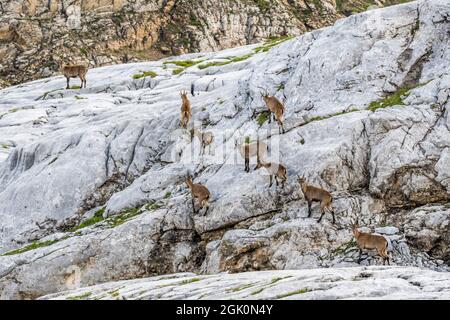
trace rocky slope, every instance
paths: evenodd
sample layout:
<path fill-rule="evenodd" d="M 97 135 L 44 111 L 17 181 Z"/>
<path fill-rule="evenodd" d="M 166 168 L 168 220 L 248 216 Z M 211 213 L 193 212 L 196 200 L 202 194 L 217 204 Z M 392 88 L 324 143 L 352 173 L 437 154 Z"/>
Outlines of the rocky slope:
<path fill-rule="evenodd" d="M 450 2 L 442 0 L 415 2 L 355 15 L 339 21 L 333 26 L 292 39 L 284 39 L 211 53 L 191 54 L 153 62 L 126 64 L 89 70 L 86 89 L 65 89 L 65 78 L 56 77 L 35 81 L 0 91 L 0 255 L 0 298 L 34 298 L 51 293 L 111 281 L 182 272 L 206 274 L 276 269 L 306 269 L 330 266 L 329 272 L 340 272 L 338 267 L 356 266 L 357 251 L 350 229 L 351 220 L 357 217 L 361 225 L 389 238 L 393 264 L 425 268 L 445 272 L 449 270 L 450 186 L 449 50 Z M 288 169 L 288 182 L 284 189 L 268 188 L 268 178 L 262 170 L 245 173 L 243 161 L 235 147 L 236 142 L 258 137 L 270 144 L 270 160 L 283 162 Z M 319 207 L 313 207 L 313 218 L 307 218 L 307 207 L 296 180 L 296 175 L 304 175 L 310 183 L 332 191 L 338 222 L 332 226 L 329 215 L 318 225 Z M 194 126 L 215 133 L 213 147 L 202 154 L 197 139 L 192 140 L 189 131 L 179 129 L 180 89 L 189 90 L 193 83 L 196 95 L 190 98 L 194 107 Z M 182 179 L 188 169 L 193 173 L 196 181 L 207 185 L 213 195 L 209 213 L 192 214 L 190 195 Z M 286 134 L 279 135 L 276 123 L 268 123 L 261 95 L 265 89 L 286 102 Z M 380 264 L 379 259 L 371 253 L 365 255 L 362 264 Z"/>
<path fill-rule="evenodd" d="M 241 300 L 246 299 L 283 299 L 326 299 L 330 300 L 339 299 L 450 299 L 450 273 L 437 272 L 415 268 L 395 267 L 357 267 L 352 268 L 299 270 L 293 271 L 265 271 L 234 274 L 220 274 L 205 276 L 198 276 L 194 274 L 180 274 L 114 282 L 46 296 L 40 299 L 61 299 L 76 300 L 80 299 L 93 300 L 111 299 L 122 300 L 187 299 Z"/>
<path fill-rule="evenodd" d="M 337 19 L 355 12 L 363 11 L 370 7 L 402 2 L 398 0 L 353 0 L 349 1 L 321 0 L 272 1 L 262 0 L 235 0 L 231 1 L 199 0 L 49 0 L 0 0 L 0 88 L 10 84 L 15 84 L 56 74 L 62 63 L 82 62 L 97 66 L 134 61 L 155 60 L 165 55 L 216 50 L 259 42 L 270 36 L 298 35 L 306 31 L 329 25 Z"/>

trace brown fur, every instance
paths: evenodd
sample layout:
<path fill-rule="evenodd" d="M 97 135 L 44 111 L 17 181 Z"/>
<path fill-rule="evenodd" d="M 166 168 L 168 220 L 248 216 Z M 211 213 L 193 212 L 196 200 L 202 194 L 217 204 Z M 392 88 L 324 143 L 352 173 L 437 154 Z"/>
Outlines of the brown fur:
<path fill-rule="evenodd" d="M 272 177 L 274 177 L 276 182 L 276 186 L 280 185 L 278 179 L 282 185 L 282 188 L 284 188 L 286 180 L 287 180 L 287 172 L 286 167 L 281 164 L 275 163 L 266 163 L 262 161 L 259 161 L 257 165 L 255 169 L 255 170 L 264 167 L 267 171 L 268 172 L 270 177 L 270 180 L 269 189 L 272 185 Z"/>
<path fill-rule="evenodd" d="M 359 249 L 359 255 L 358 264 L 361 260 L 362 251 L 363 249 L 376 250 L 378 254 L 382 257 L 384 265 L 387 261 L 390 266 L 389 257 L 387 250 L 388 246 L 388 242 L 383 236 L 379 235 L 374 235 L 369 233 L 365 233 L 358 230 L 358 225 L 354 224 L 352 230 L 358 245 Z"/>
<path fill-rule="evenodd" d="M 203 153 L 206 146 L 210 146 L 212 144 L 214 137 L 213 133 L 209 131 L 207 132 L 203 132 L 196 129 L 193 129 L 192 131 L 192 135 L 197 137 L 199 140 L 201 144 L 202 149 L 202 153 Z"/>
<path fill-rule="evenodd" d="M 333 199 L 331 195 L 328 191 L 312 186 L 308 185 L 306 181 L 303 177 L 299 177 L 298 180 L 302 191 L 308 204 L 308 217 L 310 217 L 312 212 L 311 207 L 313 202 L 320 202 L 320 206 L 322 214 L 318 220 L 319 224 L 326 210 L 330 211 L 332 213 L 333 221 L 333 225 L 335 222 L 335 216 L 334 211 L 332 207 L 332 203 Z"/>
<path fill-rule="evenodd" d="M 83 84 L 85 89 L 86 87 L 86 75 L 88 71 L 88 67 L 84 65 L 64 65 L 62 68 L 62 72 L 65 77 L 66 77 L 67 81 L 67 85 L 66 89 L 70 88 L 69 84 L 70 80 L 70 78 L 74 78 L 79 77 L 81 81 L 81 88 L 83 88 Z"/>
<path fill-rule="evenodd" d="M 257 158 L 257 162 L 260 163 L 260 159 L 264 158 L 267 153 L 268 149 L 268 145 L 265 143 L 258 140 L 258 141 L 250 143 L 238 144 L 236 140 L 235 143 L 235 147 L 238 148 L 241 155 L 244 158 L 245 162 L 245 171 L 248 172 L 250 171 L 249 162 L 250 158 L 255 156 L 256 154 Z M 257 169 L 255 166 L 255 170 Z"/>
<path fill-rule="evenodd" d="M 192 116 L 192 110 L 191 103 L 188 98 L 187 96 L 187 92 L 183 90 L 180 94 L 182 100 L 181 111 L 181 124 L 182 128 L 187 128 L 187 126 Z"/>
<path fill-rule="evenodd" d="M 269 124 L 272 120 L 272 116 L 273 114 L 275 118 L 278 123 L 279 127 L 279 133 L 285 133 L 284 122 L 284 113 L 285 109 L 283 104 L 275 97 L 274 96 L 270 96 L 267 94 L 263 94 L 262 97 L 267 106 L 271 113 L 269 119 Z"/>
<path fill-rule="evenodd" d="M 192 203 L 194 215 L 196 212 L 194 199 L 195 199 L 199 202 L 200 206 L 199 210 L 202 208 L 206 207 L 206 210 L 204 214 L 206 214 L 209 208 L 209 204 L 210 194 L 209 190 L 204 186 L 200 184 L 197 184 L 193 183 L 192 178 L 188 176 L 185 180 L 186 185 L 190 188 L 192 197 Z"/>

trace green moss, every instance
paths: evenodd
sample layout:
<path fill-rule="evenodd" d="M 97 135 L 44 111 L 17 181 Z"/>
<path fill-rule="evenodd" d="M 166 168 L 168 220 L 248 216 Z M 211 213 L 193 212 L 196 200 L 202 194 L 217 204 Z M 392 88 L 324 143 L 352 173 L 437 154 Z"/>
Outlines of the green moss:
<path fill-rule="evenodd" d="M 402 88 L 391 94 L 382 99 L 376 101 L 370 102 L 368 110 L 374 112 L 378 109 L 390 107 L 395 106 L 403 106 L 404 104 L 403 99 L 407 97 L 409 93 L 410 88 Z"/>
<path fill-rule="evenodd" d="M 145 77 L 149 77 L 149 75 L 152 79 L 153 78 L 157 76 L 157 73 L 153 71 L 142 71 L 141 73 L 133 75 L 132 78 L 135 79 L 139 79 Z"/>
<path fill-rule="evenodd" d="M 87 98 L 76 95 L 74 96 L 76 100 L 80 100 L 87 99 Z"/>
<path fill-rule="evenodd" d="M 204 69 L 210 67 L 217 66 L 221 66 L 226 65 L 231 63 L 231 61 L 218 61 L 214 62 L 211 62 L 204 64 L 198 66 L 199 69 Z"/>
<path fill-rule="evenodd" d="M 305 139 L 303 138 L 302 137 L 299 141 L 299 143 L 303 145 L 305 143 Z"/>
<path fill-rule="evenodd" d="M 201 27 L 202 25 L 200 21 L 201 20 L 198 20 L 196 16 L 192 14 L 191 14 L 189 18 L 189 24 L 193 26 Z"/>
<path fill-rule="evenodd" d="M 103 208 L 94 213 L 94 214 L 91 218 L 87 219 L 77 226 L 69 230 L 69 232 L 74 232 L 78 230 L 95 224 L 99 222 L 104 220 L 103 215 L 103 214 L 105 211 L 105 209 Z"/>
<path fill-rule="evenodd" d="M 2 254 L 1 256 L 6 256 L 20 254 L 29 251 L 37 249 L 37 248 L 49 246 L 66 238 L 63 238 L 59 240 L 50 240 L 41 242 L 37 241 L 36 241 L 22 248 L 10 251 Z"/>
<path fill-rule="evenodd" d="M 3 144 L 0 146 L 4 149 L 9 149 L 9 145 Z"/>
<path fill-rule="evenodd" d="M 262 292 L 265 288 L 261 288 L 259 289 L 258 289 L 252 292 L 251 295 L 256 295 Z"/>
<path fill-rule="evenodd" d="M 303 288 L 305 289 L 301 289 L 294 291 L 283 294 L 277 296 L 276 298 L 279 299 L 287 297 L 294 295 L 303 294 L 309 291 L 307 290 L 309 289 Z"/>
<path fill-rule="evenodd" d="M 256 121 L 260 128 L 266 121 L 267 121 L 270 115 L 270 112 L 268 111 L 262 111 L 258 116 Z"/>
<path fill-rule="evenodd" d="M 178 68 L 176 69 L 175 69 L 172 71 L 173 75 L 177 75 L 184 71 L 184 68 Z"/>
<path fill-rule="evenodd" d="M 80 53 L 85 56 L 88 56 L 88 51 L 84 48 L 80 48 Z"/>
<path fill-rule="evenodd" d="M 164 199 L 167 199 L 171 197 L 171 192 L 167 192 L 164 196 Z"/>
<path fill-rule="evenodd" d="M 202 62 L 204 61 L 202 60 L 195 61 L 193 60 L 180 60 L 176 61 L 167 61 L 163 62 L 164 65 L 171 64 L 173 64 L 177 66 L 187 68 L 193 66 Z"/>
<path fill-rule="evenodd" d="M 338 116 L 349 113 L 354 112 L 360 111 L 359 110 L 355 108 L 353 109 L 347 110 L 324 116 L 318 116 L 310 118 L 306 123 L 310 123 L 310 122 L 323 120 L 328 119 L 332 117 Z"/>
<path fill-rule="evenodd" d="M 91 292 L 87 292 L 83 294 L 78 296 L 70 296 L 65 299 L 67 300 L 83 300 L 91 296 L 92 294 Z"/>
<path fill-rule="evenodd" d="M 119 214 L 113 216 L 107 219 L 106 221 L 110 227 L 116 227 L 122 224 L 128 220 L 142 213 L 142 211 L 138 208 L 130 208 L 125 210 Z"/>
<path fill-rule="evenodd" d="M 197 282 L 201 280 L 200 278 L 190 278 L 192 279 L 187 279 L 182 281 L 176 284 L 179 285 L 185 285 L 190 283 Z"/>

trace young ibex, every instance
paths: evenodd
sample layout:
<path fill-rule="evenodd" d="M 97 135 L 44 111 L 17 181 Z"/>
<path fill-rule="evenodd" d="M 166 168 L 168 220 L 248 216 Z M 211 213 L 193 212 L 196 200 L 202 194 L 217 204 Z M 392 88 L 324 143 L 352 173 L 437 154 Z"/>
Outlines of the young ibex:
<path fill-rule="evenodd" d="M 209 131 L 205 132 L 200 131 L 194 128 L 191 132 L 192 134 L 192 136 L 196 136 L 199 140 L 201 144 L 202 151 L 202 155 L 203 154 L 206 147 L 208 146 L 208 152 L 210 152 L 210 147 L 213 141 L 214 137 L 213 133 Z"/>
<path fill-rule="evenodd" d="M 265 143 L 258 140 L 255 142 L 250 143 L 238 144 L 237 140 L 235 140 L 235 147 L 238 148 L 241 155 L 244 158 L 245 162 L 245 170 L 246 172 L 250 172 L 249 162 L 251 157 L 257 156 L 257 163 L 259 163 L 261 159 L 265 157 L 267 153 L 268 149 L 268 145 Z"/>
<path fill-rule="evenodd" d="M 261 160 L 261 162 L 260 160 L 255 168 L 255 170 L 263 167 L 268 171 L 270 178 L 270 180 L 269 189 L 272 185 L 272 177 L 274 177 L 276 182 L 276 186 L 280 185 L 278 179 L 282 185 L 282 188 L 284 188 L 285 182 L 287 179 L 287 172 L 286 167 L 281 164 L 273 163 L 266 163 Z"/>
<path fill-rule="evenodd" d="M 61 70 L 64 76 L 66 77 L 67 81 L 67 85 L 66 89 L 70 88 L 69 84 L 70 80 L 70 78 L 74 78 L 79 77 L 81 81 L 81 88 L 83 88 L 83 84 L 84 84 L 84 88 L 86 88 L 86 76 L 88 69 L 88 67 L 84 65 L 63 65 Z"/>
<path fill-rule="evenodd" d="M 192 178 L 191 176 L 187 175 L 185 179 L 185 184 L 189 187 L 191 191 L 192 201 L 193 213 L 196 214 L 194 198 L 195 200 L 196 198 L 200 205 L 200 207 L 197 211 L 197 212 L 201 209 L 205 207 L 206 207 L 204 214 L 206 214 L 209 208 L 209 204 L 210 194 L 209 190 L 204 186 L 200 184 L 197 184 L 193 183 Z"/>
<path fill-rule="evenodd" d="M 321 211 L 321 215 L 317 222 L 320 223 L 322 218 L 324 215 L 327 208 L 332 214 L 333 220 L 333 224 L 335 224 L 335 216 L 334 211 L 332 207 L 332 203 L 333 199 L 331 195 L 328 191 L 312 186 L 308 185 L 304 177 L 298 177 L 298 181 L 301 187 L 303 193 L 308 204 L 308 217 L 310 217 L 312 212 L 311 207 L 313 202 L 320 202 Z"/>
<path fill-rule="evenodd" d="M 181 124 L 182 128 L 187 128 L 187 126 L 192 116 L 192 109 L 191 104 L 187 96 L 187 92 L 185 91 L 181 91 L 180 93 L 182 101 L 181 110 Z"/>
<path fill-rule="evenodd" d="M 358 246 L 359 250 L 359 254 L 358 263 L 361 263 L 362 249 L 367 249 L 371 250 L 375 249 L 380 256 L 383 258 L 383 263 L 385 266 L 386 260 L 389 266 L 390 265 L 388 251 L 387 253 L 388 245 L 388 241 L 384 237 L 380 235 L 376 235 L 369 233 L 365 233 L 358 230 L 358 223 L 353 223 L 352 230 Z"/>
<path fill-rule="evenodd" d="M 285 133 L 284 122 L 284 113 L 285 109 L 283 104 L 274 96 L 271 96 L 267 93 L 261 93 L 263 99 L 269 110 L 270 110 L 269 123 L 271 123 L 272 117 L 273 116 L 274 116 L 279 126 L 279 133 Z"/>

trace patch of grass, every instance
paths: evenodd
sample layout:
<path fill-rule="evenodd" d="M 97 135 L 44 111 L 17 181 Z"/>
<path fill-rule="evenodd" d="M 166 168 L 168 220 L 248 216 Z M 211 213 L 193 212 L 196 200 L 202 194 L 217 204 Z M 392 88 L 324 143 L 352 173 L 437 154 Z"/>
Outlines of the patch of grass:
<path fill-rule="evenodd" d="M 305 145 L 305 139 L 303 138 L 302 137 L 299 141 L 299 143 L 303 145 L 304 143 Z"/>
<path fill-rule="evenodd" d="M 293 36 L 283 36 L 283 37 L 272 39 L 268 41 L 267 40 L 265 44 L 254 49 L 254 51 L 255 53 L 266 52 L 270 50 L 273 47 L 293 38 Z"/>
<path fill-rule="evenodd" d="M 448 203 L 444 205 L 445 208 L 450 209 L 450 203 Z"/>
<path fill-rule="evenodd" d="M 163 207 L 164 206 L 160 203 L 153 201 L 149 203 L 145 206 L 145 209 L 150 211 L 159 209 Z M 170 193 L 166 193 L 165 198 L 164 196 L 165 199 L 169 197 L 170 197 L 171 193 L 169 192 Z M 168 194 L 170 195 L 167 195 Z"/>
<path fill-rule="evenodd" d="M 167 192 L 164 196 L 164 199 L 167 199 L 171 197 L 171 192 Z"/>
<path fill-rule="evenodd" d="M 81 89 L 81 86 L 77 85 L 72 85 L 74 86 L 70 86 L 69 89 L 75 89 L 73 90 L 80 89 Z"/>
<path fill-rule="evenodd" d="M 152 79 L 153 78 L 157 76 L 157 73 L 153 71 L 142 71 L 141 73 L 133 75 L 132 78 L 135 79 L 139 79 L 145 77 L 149 77 L 149 75 Z"/>
<path fill-rule="evenodd" d="M 180 67 L 187 68 L 193 66 L 202 62 L 204 61 L 202 60 L 197 61 L 191 60 L 180 60 L 176 61 L 177 60 L 173 61 L 167 61 L 163 62 L 164 65 L 171 64 L 173 64 Z"/>
<path fill-rule="evenodd" d="M 14 113 L 18 111 L 20 109 L 16 108 L 13 108 L 8 111 L 10 113 Z"/>
<path fill-rule="evenodd" d="M 54 163 L 58 158 L 59 157 L 56 157 L 50 161 L 48 165 L 50 165 Z"/>
<path fill-rule="evenodd" d="M 246 136 L 245 139 L 244 143 L 246 144 L 250 144 L 251 140 L 249 136 Z"/>
<path fill-rule="evenodd" d="M 92 294 L 91 292 L 87 292 L 83 294 L 78 296 L 70 296 L 65 299 L 67 300 L 83 300 L 91 296 Z"/>
<path fill-rule="evenodd" d="M 88 56 L 88 51 L 84 48 L 80 48 L 80 53 L 85 56 Z"/>
<path fill-rule="evenodd" d="M 9 149 L 9 145 L 3 144 L 0 146 L 4 149 Z"/>
<path fill-rule="evenodd" d="M 277 296 L 276 298 L 279 299 L 287 297 L 294 295 L 303 294 L 309 291 L 307 290 L 309 289 L 303 288 L 305 289 L 301 289 L 294 291 L 283 294 Z"/>
<path fill-rule="evenodd" d="M 22 248 L 14 250 L 1 254 L 1 256 L 6 256 L 20 254 L 29 251 L 37 249 L 37 248 L 49 246 L 61 240 L 49 240 L 47 241 L 41 241 L 43 242 L 36 241 Z M 62 240 L 66 238 L 61 239 Z"/>
<path fill-rule="evenodd" d="M 176 68 L 178 69 L 174 69 L 172 72 L 173 75 L 177 75 L 184 71 L 184 68 Z"/>
<path fill-rule="evenodd" d="M 231 61 L 218 61 L 214 62 L 211 62 L 204 64 L 198 66 L 199 69 L 204 69 L 210 67 L 217 66 L 221 66 L 226 65 L 231 63 Z"/>
<path fill-rule="evenodd" d="M 315 121 L 318 121 L 328 119 L 332 117 L 338 116 L 349 113 L 354 112 L 360 111 L 359 110 L 355 108 L 353 109 L 347 110 L 324 116 L 318 116 L 310 118 L 305 124 L 308 123 Z"/>
<path fill-rule="evenodd" d="M 197 282 L 201 280 L 200 278 L 191 278 L 193 279 L 188 279 L 184 280 L 177 284 L 178 285 L 185 285 L 190 283 Z"/>
<path fill-rule="evenodd" d="M 82 223 L 75 227 L 69 230 L 69 232 L 74 232 L 78 230 L 95 224 L 99 222 L 104 220 L 103 215 L 104 211 L 105 213 L 105 208 L 103 208 L 94 213 L 94 214 L 91 218 L 84 220 Z"/>
<path fill-rule="evenodd" d="M 393 106 L 401 106 L 405 105 L 403 101 L 403 99 L 407 97 L 411 88 L 402 88 L 391 94 L 382 99 L 376 101 L 370 102 L 368 110 L 375 112 L 376 110 Z"/>
<path fill-rule="evenodd" d="M 243 61 L 253 56 L 254 54 L 255 53 L 251 53 L 241 56 L 235 57 L 231 59 L 231 62 L 238 62 Z"/>
<path fill-rule="evenodd" d="M 262 292 L 265 288 L 261 288 L 256 290 L 252 292 L 251 291 L 251 295 L 256 295 Z"/>
<path fill-rule="evenodd" d="M 87 99 L 87 98 L 76 95 L 74 96 L 76 100 L 80 100 Z"/>
<path fill-rule="evenodd" d="M 260 128 L 269 118 L 270 114 L 270 112 L 268 111 L 262 111 L 258 116 L 256 121 Z"/>
<path fill-rule="evenodd" d="M 142 211 L 138 208 L 131 208 L 122 212 L 107 219 L 107 222 L 111 228 L 116 227 L 122 224 L 128 220 L 142 213 Z"/>
<path fill-rule="evenodd" d="M 232 288 L 234 289 L 229 289 L 228 292 L 238 292 L 244 290 L 253 286 L 253 284 L 246 284 L 238 287 Z"/>

